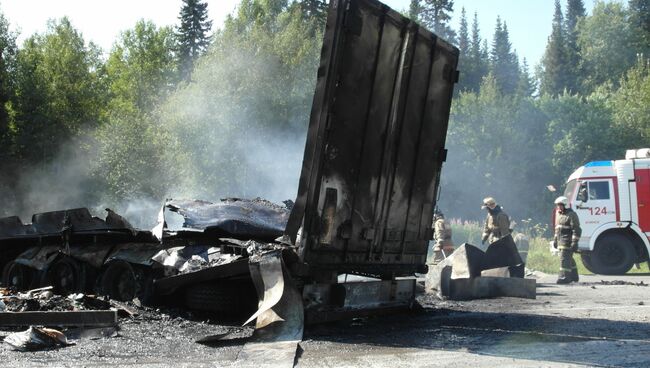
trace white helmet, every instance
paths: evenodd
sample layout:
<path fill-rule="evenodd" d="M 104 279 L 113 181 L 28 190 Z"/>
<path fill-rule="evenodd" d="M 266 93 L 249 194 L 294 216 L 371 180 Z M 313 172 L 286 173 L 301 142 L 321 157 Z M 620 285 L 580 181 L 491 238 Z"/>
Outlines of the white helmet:
<path fill-rule="evenodd" d="M 560 196 L 555 199 L 554 204 L 561 204 L 565 206 L 566 208 L 568 205 L 568 198 L 564 196 Z"/>

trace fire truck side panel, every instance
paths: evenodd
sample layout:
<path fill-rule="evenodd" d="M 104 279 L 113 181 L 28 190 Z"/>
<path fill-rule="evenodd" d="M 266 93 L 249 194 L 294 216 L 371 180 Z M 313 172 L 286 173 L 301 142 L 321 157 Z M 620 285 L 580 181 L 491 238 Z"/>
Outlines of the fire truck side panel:
<path fill-rule="evenodd" d="M 634 172 L 636 181 L 637 202 L 638 218 L 638 225 L 644 233 L 650 233 L 650 169 L 645 164 L 646 168 L 635 168 Z"/>
<path fill-rule="evenodd" d="M 618 192 L 616 199 L 618 206 L 618 212 L 617 221 L 624 222 L 629 222 L 636 218 L 635 211 L 633 213 L 633 206 L 630 204 L 635 203 L 630 201 L 631 195 L 631 183 L 633 186 L 634 172 L 633 160 L 618 160 L 614 162 L 615 174 L 617 176 Z"/>

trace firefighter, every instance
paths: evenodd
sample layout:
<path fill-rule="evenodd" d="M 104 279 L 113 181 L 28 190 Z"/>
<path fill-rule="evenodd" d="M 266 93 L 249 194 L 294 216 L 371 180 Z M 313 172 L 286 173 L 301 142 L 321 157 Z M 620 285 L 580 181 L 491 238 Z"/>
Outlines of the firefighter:
<path fill-rule="evenodd" d="M 482 237 L 482 244 L 484 245 L 486 241 L 490 244 L 510 234 L 510 221 L 508 216 L 496 202 L 494 198 L 488 197 L 483 200 L 482 209 L 487 209 L 488 213 L 485 222 Z"/>
<path fill-rule="evenodd" d="M 436 264 L 443 260 L 454 251 L 454 245 L 452 241 L 452 230 L 450 225 L 445 221 L 443 213 L 437 210 L 434 213 L 434 219 L 433 223 L 435 244 L 434 245 L 434 258 L 433 263 Z"/>
<path fill-rule="evenodd" d="M 578 244 L 581 234 L 581 230 L 578 216 L 572 209 L 568 207 L 568 198 L 564 196 L 560 196 L 554 201 L 557 212 L 555 218 L 555 236 L 552 244 L 554 248 L 559 249 L 561 264 L 557 284 L 566 284 L 579 281 L 576 263 L 573 258 L 573 254 L 578 248 Z"/>

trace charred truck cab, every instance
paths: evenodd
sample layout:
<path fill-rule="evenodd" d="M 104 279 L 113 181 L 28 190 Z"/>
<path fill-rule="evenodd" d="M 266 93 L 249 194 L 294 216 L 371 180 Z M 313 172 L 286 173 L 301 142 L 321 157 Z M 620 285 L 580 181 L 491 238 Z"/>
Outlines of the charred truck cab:
<path fill-rule="evenodd" d="M 583 231 L 579 243 L 579 249 L 584 264 L 591 272 L 610 275 L 624 274 L 636 263 L 648 261 L 650 229 L 650 149 L 628 150 L 624 160 L 600 161 L 590 162 L 575 170 L 568 179 L 564 195 L 569 199 L 570 205 L 578 214 Z"/>

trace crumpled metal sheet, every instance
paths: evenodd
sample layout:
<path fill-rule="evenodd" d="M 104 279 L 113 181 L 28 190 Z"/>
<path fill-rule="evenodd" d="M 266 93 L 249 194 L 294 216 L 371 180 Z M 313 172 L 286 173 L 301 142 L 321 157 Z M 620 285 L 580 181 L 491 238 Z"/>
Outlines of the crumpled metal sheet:
<path fill-rule="evenodd" d="M 233 198 L 226 198 L 217 203 L 197 200 L 170 200 L 166 203 L 165 208 L 182 216 L 184 220 L 180 228 L 175 228 L 167 221 L 168 231 L 177 232 L 187 231 L 192 232 L 201 231 L 219 237 L 230 237 L 240 239 L 248 239 L 273 240 L 283 234 L 290 212 L 288 208 L 259 198 L 253 200 Z M 159 218 L 159 224 L 156 228 L 157 231 L 161 222 Z"/>
<path fill-rule="evenodd" d="M 11 217 L 0 218 L 0 239 L 28 235 L 34 233 L 34 230 L 32 226 L 28 224 L 23 224 L 20 218 L 16 216 L 9 216 Z"/>
<path fill-rule="evenodd" d="M 113 248 L 104 244 L 88 244 L 81 246 L 70 246 L 65 252 L 72 257 L 89 264 L 96 268 L 101 268 L 107 256 Z"/>
<path fill-rule="evenodd" d="M 258 310 L 245 324 L 256 318 L 256 328 L 251 341 L 245 344 L 233 366 L 238 367 L 293 367 L 299 342 L 302 340 L 304 328 L 304 312 L 301 294 L 299 293 L 283 263 L 280 249 L 252 256 L 249 264 L 249 268 L 260 299 Z"/>
<path fill-rule="evenodd" d="M 46 245 L 48 246 L 33 247 L 20 254 L 14 261 L 19 264 L 34 268 L 40 271 L 46 269 L 49 265 L 60 253 L 60 246 L 56 245 Z"/>
<path fill-rule="evenodd" d="M 222 254 L 220 248 L 216 247 L 199 245 L 194 245 L 190 246 L 182 246 L 162 249 L 153 256 L 152 260 L 173 271 L 170 274 L 194 272 L 205 268 L 219 265 L 229 263 L 241 258 L 242 256 L 223 253 Z"/>
<path fill-rule="evenodd" d="M 144 243 L 125 243 L 114 247 L 112 251 L 106 259 L 104 263 L 107 263 L 114 260 L 122 260 L 128 262 L 147 266 L 151 266 L 154 262 L 153 258 L 161 249 L 160 244 Z"/>
<path fill-rule="evenodd" d="M 137 230 L 125 219 L 113 211 L 107 208 L 107 216 L 105 220 L 93 216 L 87 208 L 78 208 L 40 213 L 32 215 L 32 223 L 24 224 L 17 215 L 0 219 L 0 239 L 25 238 L 32 238 L 61 235 L 67 232 L 71 234 L 83 234 L 87 235 L 100 234 L 118 235 L 122 238 L 126 236 L 145 241 L 151 241 L 155 240 L 148 231 Z"/>
<path fill-rule="evenodd" d="M 63 346 L 74 345 L 69 343 L 65 335 L 61 332 L 57 330 L 48 328 L 44 328 L 30 327 L 28 330 L 11 334 L 4 339 L 4 342 L 11 346 L 16 350 L 23 351 L 31 351 L 47 349 Z"/>

